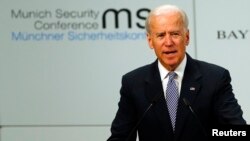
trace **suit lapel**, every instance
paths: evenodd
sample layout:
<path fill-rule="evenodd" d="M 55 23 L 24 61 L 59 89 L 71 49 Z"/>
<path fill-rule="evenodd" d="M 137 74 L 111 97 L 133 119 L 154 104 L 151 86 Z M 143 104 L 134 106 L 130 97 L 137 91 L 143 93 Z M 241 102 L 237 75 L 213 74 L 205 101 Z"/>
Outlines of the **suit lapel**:
<path fill-rule="evenodd" d="M 190 103 L 192 106 L 192 104 L 195 100 L 197 96 L 201 86 L 199 81 L 201 77 L 201 73 L 199 72 L 198 67 L 195 62 L 191 57 L 187 55 L 187 62 L 182 83 L 181 93 L 180 96 L 178 108 L 176 120 L 176 129 L 175 133 L 177 138 L 180 136 L 185 124 L 185 118 L 186 120 L 189 112 L 190 112 L 188 108 L 184 103 L 183 98 L 187 99 Z M 179 139 L 175 139 L 177 140 Z"/>
<path fill-rule="evenodd" d="M 168 112 L 166 103 L 162 86 L 162 83 L 160 78 L 160 74 L 158 68 L 157 61 L 152 64 L 152 65 L 150 73 L 145 79 L 145 87 L 146 95 L 150 102 L 151 101 L 156 97 L 161 96 L 152 108 L 154 111 L 162 126 L 161 126 L 167 135 L 169 137 L 173 137 L 173 134 L 170 119 Z"/>

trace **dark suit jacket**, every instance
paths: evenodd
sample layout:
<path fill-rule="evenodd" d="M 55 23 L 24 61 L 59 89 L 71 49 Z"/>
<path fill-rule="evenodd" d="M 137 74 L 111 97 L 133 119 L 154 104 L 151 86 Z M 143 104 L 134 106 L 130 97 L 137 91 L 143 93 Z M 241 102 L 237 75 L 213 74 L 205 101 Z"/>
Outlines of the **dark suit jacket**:
<path fill-rule="evenodd" d="M 229 71 L 219 66 L 192 59 L 188 54 L 187 57 L 187 62 L 183 78 L 179 102 L 176 120 L 176 126 L 175 133 L 173 133 L 162 86 L 157 61 L 149 65 L 139 68 L 124 75 L 122 79 L 121 96 L 119 103 L 119 108 L 111 127 L 112 134 L 108 140 L 109 141 L 124 141 L 135 125 L 142 116 L 144 112 L 156 95 L 160 95 L 160 97 L 153 107 L 149 110 L 141 122 L 138 128 L 138 133 L 140 141 L 179 141 L 204 140 L 207 138 L 203 130 L 211 137 L 211 132 L 210 128 L 216 127 L 219 124 L 246 124 L 246 122 L 242 116 L 243 113 L 232 91 L 231 80 Z M 190 103 L 192 107 L 199 119 L 196 119 L 195 117 L 184 103 L 182 98 L 186 98 Z M 130 140 L 135 141 L 136 135 L 135 133 Z"/>

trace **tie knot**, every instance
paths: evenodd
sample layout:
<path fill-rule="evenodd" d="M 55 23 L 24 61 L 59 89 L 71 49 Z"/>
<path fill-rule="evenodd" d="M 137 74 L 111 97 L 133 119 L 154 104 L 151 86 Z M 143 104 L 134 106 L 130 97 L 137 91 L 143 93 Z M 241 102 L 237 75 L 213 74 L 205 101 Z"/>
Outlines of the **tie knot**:
<path fill-rule="evenodd" d="M 178 75 L 174 72 L 169 72 L 168 75 L 169 75 L 169 79 L 170 81 L 174 80 L 174 78 Z"/>

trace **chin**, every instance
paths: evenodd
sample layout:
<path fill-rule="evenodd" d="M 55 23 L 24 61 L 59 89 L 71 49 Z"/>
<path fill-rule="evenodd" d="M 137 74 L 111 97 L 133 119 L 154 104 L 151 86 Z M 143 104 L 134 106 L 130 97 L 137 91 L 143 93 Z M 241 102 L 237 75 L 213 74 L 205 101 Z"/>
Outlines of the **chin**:
<path fill-rule="evenodd" d="M 178 61 L 174 60 L 168 60 L 164 62 L 166 63 L 165 64 L 169 66 L 176 66 L 178 63 Z"/>

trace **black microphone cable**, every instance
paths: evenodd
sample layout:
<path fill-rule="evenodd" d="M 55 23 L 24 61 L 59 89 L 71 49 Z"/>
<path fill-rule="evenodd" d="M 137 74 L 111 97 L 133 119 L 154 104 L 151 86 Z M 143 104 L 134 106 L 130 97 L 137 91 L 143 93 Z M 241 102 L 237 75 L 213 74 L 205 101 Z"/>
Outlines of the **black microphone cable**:
<path fill-rule="evenodd" d="M 162 94 L 158 94 L 160 95 L 156 95 L 153 99 L 150 104 L 144 112 L 143 114 L 134 127 L 131 131 L 126 140 L 127 141 L 129 141 L 134 132 L 136 131 L 141 122 L 144 118 L 148 112 L 151 108 L 153 106 L 154 106 L 159 99 Z"/>
<path fill-rule="evenodd" d="M 189 108 L 193 116 L 195 117 L 199 124 L 202 129 L 202 131 L 206 138 L 207 136 L 208 138 L 208 135 L 204 127 L 196 113 L 194 111 L 192 107 L 191 106 L 190 102 L 185 98 L 183 98 L 183 101 L 185 105 Z"/>

